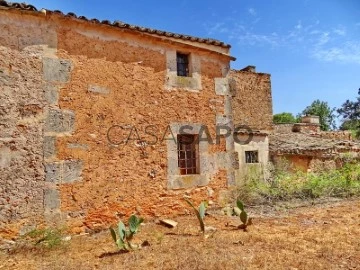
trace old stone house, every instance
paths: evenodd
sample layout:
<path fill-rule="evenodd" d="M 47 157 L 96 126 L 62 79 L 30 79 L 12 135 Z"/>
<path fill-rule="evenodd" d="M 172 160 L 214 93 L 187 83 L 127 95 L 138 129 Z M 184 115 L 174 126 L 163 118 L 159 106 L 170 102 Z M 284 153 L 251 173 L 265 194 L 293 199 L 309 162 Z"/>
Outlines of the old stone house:
<path fill-rule="evenodd" d="M 304 116 L 301 123 L 285 124 L 279 124 L 274 126 L 274 131 L 269 137 L 270 160 L 276 165 L 280 166 L 284 166 L 291 170 L 298 170 L 306 172 L 312 172 L 325 171 L 342 167 L 345 162 L 360 160 L 360 144 L 353 139 L 351 133 L 347 131 L 320 131 L 319 116 Z"/>
<path fill-rule="evenodd" d="M 65 224 L 75 232 L 103 228 L 123 217 L 135 212 L 146 217 L 172 216 L 187 213 L 183 198 L 190 195 L 193 201 L 210 200 L 214 206 L 221 205 L 221 194 L 236 182 L 236 177 L 247 165 L 266 164 L 268 159 L 268 134 L 272 129 L 272 106 L 269 74 L 256 73 L 253 66 L 238 71 L 230 70 L 230 61 L 235 60 L 230 54 L 230 46 L 219 41 L 171 33 L 117 22 L 101 21 L 58 11 L 38 10 L 30 5 L 0 1 L 0 235 L 14 236 L 42 224 Z M 204 134 L 209 135 L 213 141 L 197 139 Z M 186 135 L 181 129 L 187 127 Z M 236 125 L 245 125 L 237 130 Z"/>

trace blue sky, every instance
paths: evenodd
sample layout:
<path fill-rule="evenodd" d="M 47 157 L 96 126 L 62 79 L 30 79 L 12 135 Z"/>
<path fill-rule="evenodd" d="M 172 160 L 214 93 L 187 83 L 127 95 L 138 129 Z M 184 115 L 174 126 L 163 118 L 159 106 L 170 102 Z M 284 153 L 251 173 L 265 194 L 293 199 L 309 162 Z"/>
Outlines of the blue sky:
<path fill-rule="evenodd" d="M 347 99 L 354 99 L 360 86 L 360 0 L 247 0 L 225 0 L 219 1 L 209 0 L 147 1 L 143 0 L 125 1 L 104 0 L 100 1 L 34 0 L 29 2 L 38 8 L 57 9 L 67 12 L 72 12 L 92 18 L 115 20 L 180 33 L 203 37 L 210 37 L 232 44 L 231 54 L 238 59 L 232 63 L 232 68 L 239 69 L 249 65 L 255 65 L 258 72 L 271 73 L 274 113 L 285 112 L 299 113 L 315 99 L 327 101 L 331 107 L 338 107 Z"/>

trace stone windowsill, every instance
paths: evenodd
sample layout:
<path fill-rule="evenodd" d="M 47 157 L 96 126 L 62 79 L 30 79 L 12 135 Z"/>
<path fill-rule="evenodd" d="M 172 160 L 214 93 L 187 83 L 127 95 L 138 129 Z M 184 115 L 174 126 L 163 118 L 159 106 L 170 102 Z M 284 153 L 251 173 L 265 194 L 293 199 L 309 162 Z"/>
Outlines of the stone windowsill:
<path fill-rule="evenodd" d="M 170 180 L 168 183 L 168 188 L 171 189 L 185 189 L 194 187 L 199 186 L 206 186 L 208 183 L 208 178 L 206 175 L 194 174 L 192 175 L 172 175 Z"/>
<path fill-rule="evenodd" d="M 181 88 L 186 90 L 195 91 L 197 92 L 201 90 L 201 79 L 200 75 L 194 73 L 192 77 L 177 76 L 177 74 L 173 72 L 169 72 L 168 76 L 167 77 L 167 85 L 166 85 L 168 90 L 172 90 L 174 88 Z"/>

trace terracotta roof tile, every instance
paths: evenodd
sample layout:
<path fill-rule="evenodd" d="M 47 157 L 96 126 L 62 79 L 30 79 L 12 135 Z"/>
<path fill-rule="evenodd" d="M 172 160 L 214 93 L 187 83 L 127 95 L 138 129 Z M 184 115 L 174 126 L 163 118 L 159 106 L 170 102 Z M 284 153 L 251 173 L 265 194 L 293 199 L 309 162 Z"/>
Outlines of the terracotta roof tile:
<path fill-rule="evenodd" d="M 203 43 L 211 45 L 218 46 L 225 48 L 230 48 L 231 46 L 222 42 L 218 40 L 207 38 L 202 38 L 186 35 L 178 34 L 170 32 L 163 31 L 150 28 L 142 27 L 125 23 L 120 21 L 116 21 L 112 22 L 108 20 L 103 20 L 101 21 L 95 18 L 93 19 L 89 19 L 84 16 L 78 16 L 74 13 L 70 12 L 66 14 L 58 10 L 50 11 L 52 10 L 46 10 L 49 12 L 56 13 L 56 14 L 81 20 L 88 21 L 92 23 L 109 25 L 114 27 L 130 29 L 130 30 L 154 34 L 161 36 L 171 37 L 176 39 L 189 40 L 195 42 Z M 15 3 L 9 2 L 2 0 L 0 0 L 0 7 L 4 7 L 12 9 L 17 9 L 38 12 L 40 12 L 37 8 L 29 4 L 21 3 Z"/>

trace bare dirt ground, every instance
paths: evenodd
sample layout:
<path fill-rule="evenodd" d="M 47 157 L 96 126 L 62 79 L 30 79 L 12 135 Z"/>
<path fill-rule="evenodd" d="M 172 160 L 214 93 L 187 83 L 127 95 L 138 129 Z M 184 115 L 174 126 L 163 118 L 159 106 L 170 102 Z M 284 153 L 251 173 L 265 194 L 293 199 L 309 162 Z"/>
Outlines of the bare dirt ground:
<path fill-rule="evenodd" d="M 206 224 L 217 229 L 213 236 L 206 239 L 198 232 L 198 224 L 195 215 L 177 218 L 179 225 L 174 230 L 155 223 L 147 222 L 141 229 L 135 240 L 139 242 L 147 240 L 151 245 L 138 250 L 127 253 L 116 253 L 116 248 L 108 232 L 103 232 L 91 235 L 75 236 L 63 246 L 51 249 L 33 249 L 17 247 L 12 251 L 0 251 L 0 269 L 75 269 L 79 270 L 86 269 L 293 269 L 360 269 L 360 199 L 331 202 L 309 206 L 293 208 L 285 204 L 270 208 L 258 207 L 248 208 L 250 215 L 255 216 L 254 223 L 247 232 L 235 228 L 240 224 L 238 217 L 227 217 L 215 214 L 211 214 L 205 218 Z"/>

